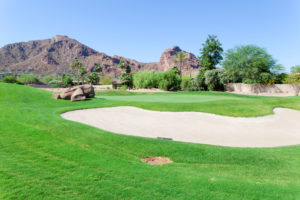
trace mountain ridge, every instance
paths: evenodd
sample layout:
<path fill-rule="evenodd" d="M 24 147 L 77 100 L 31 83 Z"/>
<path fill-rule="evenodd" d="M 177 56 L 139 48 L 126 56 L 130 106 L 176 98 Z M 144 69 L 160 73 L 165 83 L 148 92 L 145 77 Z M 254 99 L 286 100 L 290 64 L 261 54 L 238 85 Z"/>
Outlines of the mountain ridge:
<path fill-rule="evenodd" d="M 124 61 L 126 64 L 131 66 L 133 72 L 140 70 L 145 70 L 166 71 L 176 65 L 175 58 L 176 53 L 182 50 L 177 46 L 167 49 L 162 53 L 159 61 L 157 62 L 144 63 L 130 58 L 126 58 L 118 55 L 110 56 L 102 52 L 97 51 L 67 36 L 57 35 L 49 39 L 39 40 L 31 40 L 27 42 L 20 42 L 4 45 L 0 50 L 0 70 L 19 73 L 34 73 L 40 75 L 55 75 L 63 73 L 71 73 L 70 63 L 77 58 L 86 67 L 89 72 L 92 72 L 95 65 L 101 65 L 104 73 L 114 74 L 115 76 L 121 73 L 119 66 L 120 61 Z M 183 51 L 187 59 L 184 64 L 189 66 L 193 69 L 199 68 L 199 62 L 194 54 Z"/>

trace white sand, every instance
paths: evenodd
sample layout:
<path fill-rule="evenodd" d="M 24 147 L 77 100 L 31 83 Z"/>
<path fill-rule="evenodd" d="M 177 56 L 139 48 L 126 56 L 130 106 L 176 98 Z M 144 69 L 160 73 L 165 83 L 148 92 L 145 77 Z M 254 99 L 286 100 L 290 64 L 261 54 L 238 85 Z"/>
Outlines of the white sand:
<path fill-rule="evenodd" d="M 300 144 L 300 111 L 288 109 L 278 108 L 274 109 L 275 114 L 262 117 L 246 118 L 229 117 L 211 114 L 196 112 L 164 112 L 144 110 L 136 107 L 114 107 L 112 108 L 107 108 L 91 109 L 72 111 L 62 114 L 63 118 L 83 123 L 97 127 L 101 129 L 116 133 L 145 137 L 155 138 L 160 137 L 172 138 L 173 140 L 180 141 L 207 144 L 238 147 L 271 147 Z"/>

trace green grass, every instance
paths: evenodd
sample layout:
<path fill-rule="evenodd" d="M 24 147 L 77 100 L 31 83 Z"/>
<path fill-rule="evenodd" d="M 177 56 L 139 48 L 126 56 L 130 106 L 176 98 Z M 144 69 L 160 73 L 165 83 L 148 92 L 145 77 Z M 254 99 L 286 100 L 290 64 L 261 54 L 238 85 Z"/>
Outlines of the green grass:
<path fill-rule="evenodd" d="M 300 145 L 276 148 L 234 148 L 151 139 L 114 134 L 75 122 L 65 120 L 58 115 L 65 111 L 86 108 L 130 105 L 153 110 L 178 111 L 199 111 L 234 116 L 258 116 L 272 113 L 273 107 L 286 107 L 300 110 L 300 97 L 281 98 L 245 96 L 220 93 L 203 92 L 187 93 L 136 94 L 124 92 L 107 92 L 98 94 L 97 98 L 82 102 L 74 102 L 51 99 L 51 93 L 46 91 L 24 86 L 9 84 L 0 84 L 0 199 L 178 199 L 300 199 Z M 138 159 L 145 156 L 168 156 L 176 163 L 162 166 L 153 166 L 140 162 Z"/>

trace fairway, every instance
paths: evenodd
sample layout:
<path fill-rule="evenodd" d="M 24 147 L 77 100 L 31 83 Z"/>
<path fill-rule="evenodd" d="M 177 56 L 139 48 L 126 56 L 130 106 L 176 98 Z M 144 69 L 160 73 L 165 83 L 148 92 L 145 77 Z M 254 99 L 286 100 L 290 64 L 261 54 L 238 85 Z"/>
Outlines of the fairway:
<path fill-rule="evenodd" d="M 60 117 L 63 112 L 81 109 L 127 106 L 132 106 L 149 110 L 176 112 L 188 111 L 201 112 L 238 117 L 247 117 L 264 116 L 273 113 L 274 108 L 279 107 L 300 110 L 300 97 L 281 98 L 246 96 L 222 93 L 198 92 L 167 93 L 159 94 L 135 94 L 124 92 L 106 92 L 98 93 L 97 98 L 82 102 L 74 102 L 51 99 L 51 92 L 19 85 L 0 83 L 0 199 L 271 199 L 300 199 L 300 145 L 274 148 L 235 148 L 161 140 L 115 134 L 79 123 L 66 120 Z M 140 158 L 148 156 L 163 156 L 171 158 L 175 163 L 159 166 L 152 166 L 140 161 Z"/>
<path fill-rule="evenodd" d="M 106 96 L 105 99 L 110 100 L 116 101 L 137 102 L 153 102 L 174 103 L 196 103 L 203 102 L 227 100 L 240 100 L 244 99 L 242 97 L 225 95 L 217 95 L 217 93 L 214 95 L 210 94 L 210 95 L 205 94 L 208 92 L 202 92 L 201 96 L 193 94 L 187 94 L 183 93 L 183 94 L 178 93 L 172 94 L 164 93 L 166 94 L 159 94 L 161 93 L 155 94 L 151 93 L 147 95 L 148 94 L 142 94 L 122 96 L 119 95 L 115 96 Z M 97 97 L 101 97 L 101 95 Z"/>

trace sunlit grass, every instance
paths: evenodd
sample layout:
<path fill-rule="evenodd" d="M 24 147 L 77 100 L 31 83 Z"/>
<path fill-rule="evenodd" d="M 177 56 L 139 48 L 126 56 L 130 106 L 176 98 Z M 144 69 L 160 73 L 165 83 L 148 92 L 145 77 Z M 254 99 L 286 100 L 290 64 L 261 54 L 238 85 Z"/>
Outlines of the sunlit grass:
<path fill-rule="evenodd" d="M 274 107 L 286 107 L 300 110 L 300 97 L 285 98 L 263 97 L 257 97 L 207 92 L 185 93 L 139 94 L 112 92 L 101 93 L 94 99 L 82 102 L 74 102 L 51 99 L 51 93 L 46 91 L 19 85 L 0 84 L 0 199 L 273 199 L 300 199 L 300 145 L 295 146 L 276 148 L 232 148 L 143 138 L 114 134 L 85 125 L 63 119 L 59 114 L 65 111 L 86 108 L 130 105 L 153 110 L 178 111 L 198 111 L 235 116 L 254 116 L 270 114 Z M 151 166 L 143 163 L 138 159 L 145 156 L 166 156 L 171 158 L 175 163 L 162 166 Z"/>

